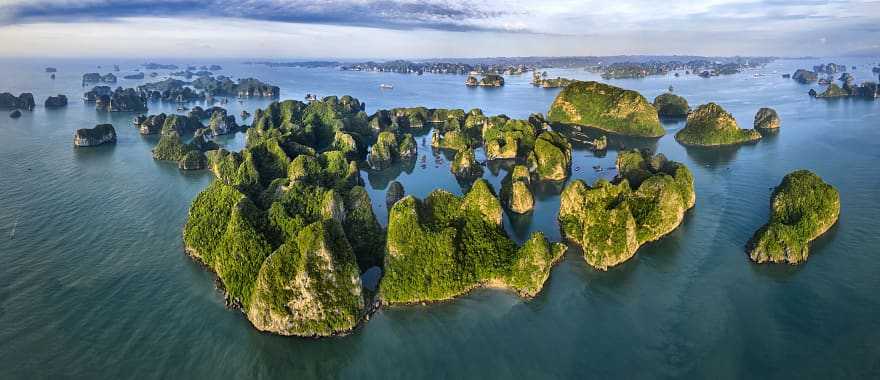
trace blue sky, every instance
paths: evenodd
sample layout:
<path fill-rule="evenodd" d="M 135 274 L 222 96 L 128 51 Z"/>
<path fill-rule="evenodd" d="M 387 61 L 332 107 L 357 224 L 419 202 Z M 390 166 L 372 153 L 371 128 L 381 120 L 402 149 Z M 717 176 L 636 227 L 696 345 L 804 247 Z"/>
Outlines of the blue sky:
<path fill-rule="evenodd" d="M 614 1 L 570 0 L 521 1 L 477 0 L 357 0 L 353 1 L 303 0 L 0 0 L 0 40 L 4 45 L 0 56 L 110 56 L 114 55 L 284 58 L 288 57 L 393 58 L 557 55 L 664 54 L 740 55 L 831 55 L 859 51 L 880 51 L 880 1 L 821 1 L 745 0 L 663 1 L 621 0 Z"/>

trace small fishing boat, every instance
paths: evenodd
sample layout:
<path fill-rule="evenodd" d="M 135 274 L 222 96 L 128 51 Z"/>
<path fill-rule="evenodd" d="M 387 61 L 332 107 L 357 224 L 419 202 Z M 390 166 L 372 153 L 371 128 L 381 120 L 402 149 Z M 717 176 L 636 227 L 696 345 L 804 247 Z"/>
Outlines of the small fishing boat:
<path fill-rule="evenodd" d="M 393 85 L 389 84 L 381 84 L 379 85 L 380 89 L 392 89 L 394 88 Z"/>

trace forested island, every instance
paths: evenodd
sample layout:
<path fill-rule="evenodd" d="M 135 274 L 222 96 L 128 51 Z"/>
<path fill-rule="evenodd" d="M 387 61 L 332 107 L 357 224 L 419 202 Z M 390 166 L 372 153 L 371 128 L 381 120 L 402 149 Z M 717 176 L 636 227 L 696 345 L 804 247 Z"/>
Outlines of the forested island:
<path fill-rule="evenodd" d="M 809 255 L 809 243 L 824 233 L 837 222 L 840 212 L 840 195 L 834 187 L 826 183 L 813 172 L 806 170 L 798 170 L 785 176 L 780 184 L 774 188 L 771 198 L 771 210 L 770 221 L 756 232 L 748 244 L 747 249 L 750 258 L 757 263 L 781 263 L 798 264 L 806 261 Z"/>

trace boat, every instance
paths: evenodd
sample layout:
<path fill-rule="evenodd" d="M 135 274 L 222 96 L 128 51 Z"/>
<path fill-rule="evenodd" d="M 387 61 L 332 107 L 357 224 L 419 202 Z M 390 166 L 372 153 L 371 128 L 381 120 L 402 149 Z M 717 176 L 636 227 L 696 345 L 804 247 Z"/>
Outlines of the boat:
<path fill-rule="evenodd" d="M 392 89 L 394 88 L 393 85 L 389 84 L 381 84 L 379 85 L 380 89 Z"/>

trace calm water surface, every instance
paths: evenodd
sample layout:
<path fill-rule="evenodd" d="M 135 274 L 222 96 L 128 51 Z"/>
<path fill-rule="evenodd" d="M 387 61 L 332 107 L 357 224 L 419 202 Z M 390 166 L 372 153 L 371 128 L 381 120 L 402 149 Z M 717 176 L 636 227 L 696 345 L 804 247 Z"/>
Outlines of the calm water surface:
<path fill-rule="evenodd" d="M 671 85 L 694 106 L 710 101 L 718 102 L 747 127 L 760 106 L 775 107 L 782 119 L 781 132 L 754 145 L 712 150 L 685 149 L 672 138 L 683 122 L 666 123 L 667 136 L 655 142 L 622 141 L 626 147 L 645 146 L 687 164 L 695 174 L 697 203 L 681 227 L 661 241 L 644 246 L 632 260 L 607 272 L 594 271 L 572 250 L 554 269 L 543 293 L 529 302 L 501 290 L 480 290 L 443 305 L 384 309 L 351 336 L 319 340 L 278 337 L 255 331 L 241 313 L 225 309 L 211 275 L 183 254 L 181 232 L 191 200 L 213 179 L 209 173 L 181 173 L 174 164 L 154 161 L 149 153 L 157 138 L 140 136 L 130 124 L 131 114 L 104 114 L 81 102 L 80 76 L 89 70 L 105 73 L 117 62 L 125 75 L 144 61 L 0 60 L 0 91 L 34 92 L 39 107 L 16 121 L 0 113 L 0 378 L 310 378 L 317 377 L 382 378 L 442 377 L 448 378 L 671 377 L 724 378 L 864 378 L 880 376 L 880 178 L 880 101 L 821 101 L 807 97 L 808 87 L 779 76 L 820 61 L 777 61 L 758 71 L 768 75 L 756 78 L 751 73 L 708 79 L 689 76 L 610 81 L 653 98 Z M 242 65 L 232 62 L 178 62 L 220 64 L 226 69 L 216 73 L 238 77 L 254 76 L 282 87 L 282 98 L 301 99 L 305 93 L 354 96 L 367 103 L 367 112 L 401 105 L 472 109 L 519 118 L 546 110 L 558 91 L 530 87 L 527 76 L 509 77 L 503 89 L 467 89 L 461 76 L 380 74 Z M 812 169 L 841 191 L 841 221 L 813 245 L 809 262 L 799 267 L 751 264 L 742 247 L 767 218 L 770 190 L 786 173 L 799 168 Z M 423 149 L 427 164 L 375 173 L 362 172 L 379 218 L 385 223 L 384 191 L 393 178 L 402 182 L 408 193 L 423 197 L 436 187 L 460 193 L 463 189 L 448 170 L 448 157 Z M 519 240 L 538 229 L 558 240 L 556 217 L 560 189 L 544 188 L 532 216 L 505 219 L 505 227 Z M 120 135 L 115 146 L 73 149 L 73 130 L 110 121 Z M 613 167 L 615 149 L 602 158 L 579 148 L 574 153 L 573 176 L 589 182 L 614 173 L 595 173 L 592 166 Z M 41 107 L 46 96 L 63 93 L 72 101 L 66 109 L 48 110 Z M 858 66 L 857 81 L 871 79 L 870 61 L 840 58 L 833 61 Z M 228 104 L 233 114 L 266 106 L 267 100 Z M 587 80 L 597 77 L 581 70 L 557 70 L 550 73 Z M 507 170 L 493 167 L 484 176 L 497 186 Z M 230 150 L 243 147 L 242 134 L 221 140 Z M 150 113 L 175 111 L 172 105 L 150 104 Z M 60 69 L 54 82 L 42 71 L 46 65 Z M 379 83 L 394 84 L 394 91 L 379 91 Z M 119 85 L 134 86 L 144 81 L 120 80 Z"/>

